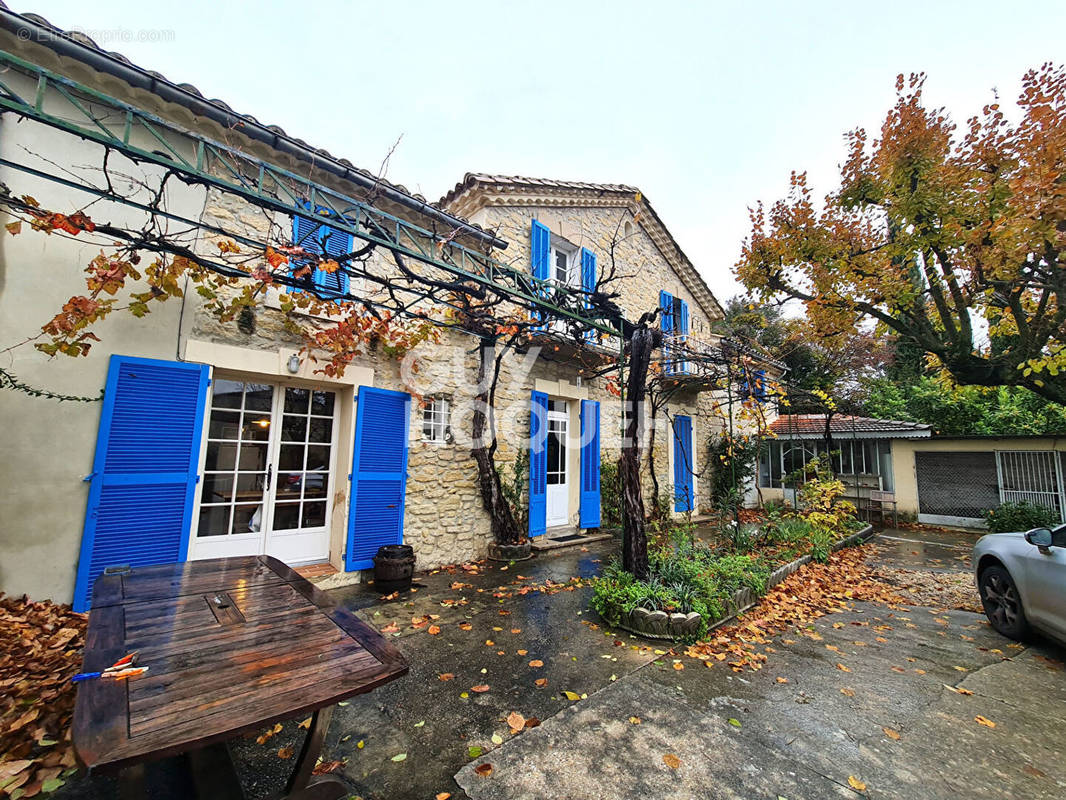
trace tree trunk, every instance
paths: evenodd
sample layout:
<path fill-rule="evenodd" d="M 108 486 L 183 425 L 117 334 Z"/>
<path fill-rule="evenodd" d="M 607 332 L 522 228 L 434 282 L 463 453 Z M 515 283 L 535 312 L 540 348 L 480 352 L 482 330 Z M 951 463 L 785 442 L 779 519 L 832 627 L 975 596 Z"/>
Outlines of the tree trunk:
<path fill-rule="evenodd" d="M 648 553 L 638 445 L 638 415 L 636 405 L 626 427 L 626 442 L 622 452 L 621 467 L 623 530 L 623 568 L 642 581 L 648 577 Z M 642 326 L 634 331 L 630 344 L 630 362 L 626 388 L 626 398 L 635 403 L 642 400 L 645 393 L 647 374 L 654 342 L 654 331 Z"/>
<path fill-rule="evenodd" d="M 479 350 L 478 392 L 472 417 L 473 446 L 471 454 L 477 465 L 478 475 L 478 484 L 484 508 L 489 513 L 494 541 L 498 544 L 518 544 L 525 541 L 525 535 L 519 528 L 503 491 L 500 477 L 495 465 L 494 456 L 497 446 L 494 416 L 492 412 L 499 372 L 499 361 L 493 357 L 494 349 L 482 346 Z M 492 382 L 485 382 L 492 363 Z M 486 430 L 489 434 L 486 440 Z"/>

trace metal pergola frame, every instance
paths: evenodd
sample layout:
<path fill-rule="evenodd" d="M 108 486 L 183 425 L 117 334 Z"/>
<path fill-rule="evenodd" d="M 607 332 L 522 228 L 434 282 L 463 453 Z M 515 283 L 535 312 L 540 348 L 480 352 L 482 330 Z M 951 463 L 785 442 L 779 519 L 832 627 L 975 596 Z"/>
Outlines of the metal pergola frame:
<path fill-rule="evenodd" d="M 0 113 L 10 112 L 60 130 L 126 156 L 132 160 L 160 166 L 187 183 L 208 186 L 244 198 L 257 207 L 296 216 L 311 216 L 364 242 L 440 270 L 549 317 L 562 318 L 607 335 L 621 337 L 622 320 L 598 315 L 587 291 L 557 286 L 463 244 L 459 239 L 474 232 L 474 228 L 433 232 L 321 183 L 174 124 L 141 109 L 1 50 L 0 67 L 37 81 L 33 100 L 18 95 L 4 74 L 0 74 Z M 262 245 L 234 233 L 136 202 L 114 191 L 75 181 L 7 159 L 0 159 L 0 164 L 140 210 L 255 245 Z M 45 109 L 45 98 L 58 96 L 66 99 L 68 118 Z M 142 136 L 160 145 L 158 150 L 150 150 L 135 143 Z M 362 301 L 361 297 L 350 295 L 346 299 Z M 230 273 L 247 274 L 230 267 Z"/>

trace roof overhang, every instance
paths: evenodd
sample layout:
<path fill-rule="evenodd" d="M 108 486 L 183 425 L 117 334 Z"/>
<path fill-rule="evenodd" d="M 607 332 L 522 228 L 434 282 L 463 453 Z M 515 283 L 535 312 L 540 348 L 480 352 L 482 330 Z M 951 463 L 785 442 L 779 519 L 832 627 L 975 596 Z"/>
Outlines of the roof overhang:
<path fill-rule="evenodd" d="M 457 216 L 469 217 L 483 208 L 495 206 L 519 206 L 569 208 L 631 208 L 637 205 L 643 213 L 639 223 L 710 319 L 724 319 L 724 310 L 707 284 L 666 227 L 645 196 L 637 187 L 621 184 L 600 184 L 467 173 L 461 181 L 438 202 Z"/>

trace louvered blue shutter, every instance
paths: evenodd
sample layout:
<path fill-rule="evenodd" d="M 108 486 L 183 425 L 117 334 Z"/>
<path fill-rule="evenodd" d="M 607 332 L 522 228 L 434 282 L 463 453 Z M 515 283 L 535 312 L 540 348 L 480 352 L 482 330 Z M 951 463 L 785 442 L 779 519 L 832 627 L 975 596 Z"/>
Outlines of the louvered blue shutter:
<path fill-rule="evenodd" d="M 766 370 L 756 370 L 754 373 L 754 395 L 756 400 L 761 403 L 767 401 L 766 380 Z"/>
<path fill-rule="evenodd" d="M 692 425 L 690 416 L 676 415 L 673 421 L 674 447 L 674 474 L 675 512 L 686 512 L 692 510 L 693 491 L 692 448 Z"/>
<path fill-rule="evenodd" d="M 679 318 L 677 326 L 677 333 L 682 337 L 687 337 L 689 333 L 689 312 L 687 302 L 683 300 L 679 300 L 679 305 L 680 309 Z M 681 372 L 688 373 L 690 370 L 690 364 L 686 361 L 682 361 L 679 366 Z"/>
<path fill-rule="evenodd" d="M 581 401 L 581 441 L 580 466 L 581 482 L 579 519 L 581 528 L 598 528 L 601 523 L 600 458 L 600 405 L 598 401 Z"/>
<path fill-rule="evenodd" d="M 531 396 L 529 469 L 528 533 L 530 537 L 542 535 L 546 530 L 546 490 L 548 397 L 544 392 L 532 391 Z"/>
<path fill-rule="evenodd" d="M 582 288 L 584 292 L 589 293 L 585 298 L 582 305 L 587 309 L 591 307 L 591 299 L 589 295 L 595 290 L 597 279 L 597 262 L 596 255 L 592 252 L 585 248 L 581 248 Z M 585 332 L 584 338 L 588 340 L 593 340 L 596 331 L 590 330 Z"/>
<path fill-rule="evenodd" d="M 309 253 L 320 255 L 322 251 L 321 246 L 320 224 L 312 219 L 296 215 L 293 219 L 293 244 L 302 248 Z M 293 272 L 298 271 L 306 262 L 295 260 L 291 262 Z M 306 280 L 310 277 L 313 283 L 313 272 L 311 276 L 301 276 L 301 280 Z M 299 288 L 292 291 L 301 291 Z"/>
<path fill-rule="evenodd" d="M 381 546 L 402 543 L 408 452 L 408 439 L 411 397 L 407 393 L 363 386 L 359 388 L 351 484 L 346 561 L 346 571 L 368 569 L 373 566 L 373 558 Z"/>
<path fill-rule="evenodd" d="M 531 272 L 533 277 L 541 281 L 548 281 L 550 274 L 550 231 L 545 225 L 534 219 L 531 224 Z M 542 297 L 546 295 L 548 290 L 547 286 L 543 284 L 535 284 L 533 288 L 534 293 Z M 533 315 L 535 319 L 542 319 L 543 315 L 534 308 Z"/>
<path fill-rule="evenodd" d="M 320 231 L 322 252 L 328 258 L 337 260 L 350 254 L 353 249 L 353 235 L 323 225 Z M 318 290 L 320 295 L 324 297 L 342 297 L 349 292 L 349 275 L 343 270 L 344 264 L 341 270 L 331 273 L 316 268 L 313 277 L 314 283 Z"/>
<path fill-rule="evenodd" d="M 185 561 L 187 554 L 208 384 L 208 366 L 112 355 L 110 363 L 90 485 L 87 509 L 74 595 L 74 610 L 89 611 L 92 586 L 107 566 L 128 565 L 133 567 Z"/>
<path fill-rule="evenodd" d="M 660 294 L 661 322 L 660 327 L 664 337 L 664 342 L 662 347 L 665 365 L 665 370 L 667 374 L 674 372 L 675 368 L 671 361 L 671 348 L 669 342 L 670 337 L 673 335 L 674 326 L 673 313 L 673 295 L 661 289 Z"/>

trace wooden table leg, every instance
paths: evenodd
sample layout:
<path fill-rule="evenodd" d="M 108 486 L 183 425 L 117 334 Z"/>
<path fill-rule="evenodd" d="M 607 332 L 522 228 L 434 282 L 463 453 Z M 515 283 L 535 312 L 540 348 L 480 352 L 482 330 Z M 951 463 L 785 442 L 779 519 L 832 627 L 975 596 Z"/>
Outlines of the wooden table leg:
<path fill-rule="evenodd" d="M 145 764 L 134 764 L 120 771 L 118 778 L 120 800 L 137 800 L 146 796 L 145 775 Z"/>
<path fill-rule="evenodd" d="M 286 795 L 305 789 L 308 785 L 321 750 L 322 744 L 330 723 L 334 708 L 330 706 L 315 711 L 306 737 L 301 748 L 295 767 L 285 787 Z"/>

